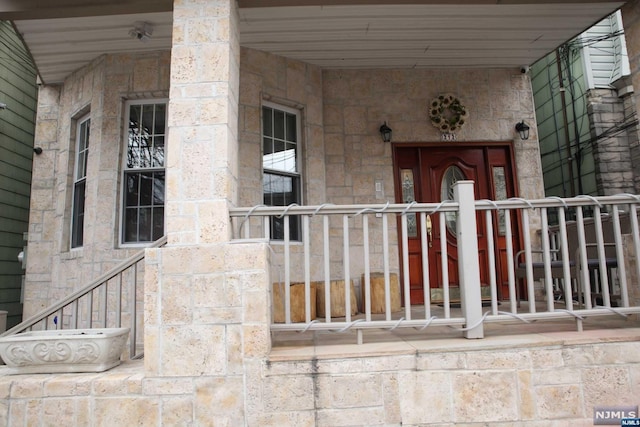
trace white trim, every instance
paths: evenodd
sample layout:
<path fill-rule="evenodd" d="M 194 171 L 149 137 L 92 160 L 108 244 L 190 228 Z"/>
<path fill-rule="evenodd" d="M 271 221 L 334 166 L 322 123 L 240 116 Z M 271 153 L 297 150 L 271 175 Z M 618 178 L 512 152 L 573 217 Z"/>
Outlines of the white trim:
<path fill-rule="evenodd" d="M 627 47 L 625 33 L 619 36 L 621 49 L 621 76 L 627 76 L 631 74 Z M 614 15 L 614 19 L 618 28 L 624 31 L 624 27 L 621 12 L 620 10 L 617 10 Z"/>
<path fill-rule="evenodd" d="M 595 81 L 592 68 L 591 59 L 591 51 L 590 47 L 585 43 L 582 48 L 582 53 L 581 58 L 584 72 L 583 73 L 585 80 L 585 87 L 587 90 L 595 88 Z M 582 41 L 587 38 L 589 32 L 584 32 L 577 37 Z"/>
<path fill-rule="evenodd" d="M 71 208 L 69 226 L 69 249 L 74 250 L 81 249 L 84 244 L 84 221 L 83 224 L 83 236 L 82 243 L 78 246 L 73 246 L 74 229 L 76 208 L 75 200 L 76 192 L 76 184 L 84 179 L 85 187 L 85 203 L 86 201 L 87 183 L 90 135 L 91 135 L 91 117 L 90 112 L 76 119 L 75 128 L 75 142 L 73 176 L 71 186 Z M 80 179 L 78 179 L 80 153 L 80 139 L 83 135 L 81 131 L 82 125 L 88 122 L 89 129 L 89 137 L 86 142 L 86 149 L 82 152 L 84 159 L 84 176 Z M 86 204 L 83 209 L 86 213 Z"/>
<path fill-rule="evenodd" d="M 265 173 L 276 175 L 293 177 L 298 179 L 299 185 L 298 191 L 299 197 L 298 204 L 302 205 L 304 202 L 304 179 L 303 171 L 304 169 L 302 160 L 304 157 L 302 154 L 303 145 L 302 136 L 302 110 L 299 108 L 294 108 L 281 104 L 263 100 L 260 109 L 260 121 L 261 129 L 260 133 L 261 137 L 260 142 L 261 188 L 261 196 L 264 200 L 264 177 Z M 296 158 L 295 160 L 296 172 L 290 172 L 283 170 L 264 168 L 264 124 L 263 107 L 266 107 L 294 115 L 296 118 Z M 291 241 L 291 243 L 299 243 L 304 238 L 300 234 L 299 240 Z M 274 240 L 272 237 L 271 242 L 281 242 L 281 240 Z M 302 227 L 298 230 L 302 234 Z"/>
<path fill-rule="evenodd" d="M 161 169 L 165 172 L 165 207 L 166 205 L 166 156 L 167 152 L 166 148 L 168 141 L 168 116 L 169 98 L 148 98 L 144 99 L 126 100 L 124 105 L 122 137 L 120 145 L 122 149 L 120 173 L 119 172 L 120 180 L 119 190 L 120 194 L 118 198 L 119 202 L 119 222 L 117 242 L 119 248 L 131 248 L 146 247 L 154 241 L 142 242 L 124 242 L 124 213 L 126 204 L 125 179 L 125 173 L 132 170 L 147 171 L 157 171 Z M 149 105 L 151 104 L 165 104 L 165 129 L 164 133 L 165 137 L 165 160 L 163 168 L 139 168 L 131 169 L 127 167 L 127 159 L 128 139 L 130 111 L 131 106 L 136 105 Z M 163 226 L 166 230 L 166 211 L 165 213 Z"/>
<path fill-rule="evenodd" d="M 268 173 L 282 174 L 283 175 L 298 177 L 300 180 L 300 202 L 302 205 L 303 195 L 303 185 L 302 144 L 302 110 L 267 101 L 263 101 L 260 109 L 261 139 L 260 144 L 261 168 L 262 170 L 261 177 L 264 176 L 265 169 L 263 163 L 264 151 L 264 131 L 263 127 L 264 119 L 262 113 L 262 107 L 267 107 L 289 113 L 296 116 L 296 170 L 295 172 L 290 172 L 274 169 L 266 169 Z"/>

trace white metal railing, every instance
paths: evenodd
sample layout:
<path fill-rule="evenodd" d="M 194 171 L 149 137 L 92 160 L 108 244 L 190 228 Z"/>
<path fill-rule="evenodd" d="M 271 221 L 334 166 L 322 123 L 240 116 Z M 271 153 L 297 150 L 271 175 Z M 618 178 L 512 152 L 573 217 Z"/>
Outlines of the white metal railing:
<path fill-rule="evenodd" d="M 129 342 L 129 357 L 135 359 L 143 356 L 142 337 L 139 330 L 142 326 L 142 311 L 138 306 L 142 304 L 139 283 L 144 273 L 144 266 L 145 250 L 142 249 L 113 268 L 80 289 L 32 316 L 0 335 L 6 336 L 32 330 L 91 328 L 124 327 L 130 327 Z M 166 244 L 167 240 L 165 235 L 148 247 L 160 247 Z"/>
<path fill-rule="evenodd" d="M 549 198 L 533 200 L 513 199 L 501 201 L 473 200 L 473 183 L 464 180 L 456 185 L 456 200 L 437 203 L 366 205 L 340 205 L 234 208 L 230 211 L 236 239 L 269 241 L 271 250 L 272 292 L 272 311 L 284 311 L 271 325 L 273 331 L 340 330 L 355 329 L 361 342 L 362 330 L 375 328 L 390 329 L 401 327 L 424 328 L 441 325 L 459 328 L 469 337 L 483 337 L 483 323 L 572 318 L 580 330 L 585 317 L 640 313 L 639 283 L 628 283 L 626 265 L 635 265 L 635 276 L 640 278 L 640 243 L 637 214 L 640 196 L 630 195 L 597 197 Z M 437 247 L 430 247 L 426 224 L 429 215 L 438 220 L 440 237 L 447 234 L 447 219 L 457 214 L 457 271 L 452 271 L 450 247 L 444 238 Z M 384 277 L 384 310 L 373 313 L 372 308 L 372 275 L 375 271 Z M 486 273 L 483 285 L 479 276 L 478 227 L 476 220 L 481 223 L 487 239 L 481 266 Z M 434 304 L 429 272 L 439 267 L 438 304 Z M 421 273 L 422 289 L 410 289 L 411 271 Z M 391 301 L 396 290 L 402 295 L 403 307 L 394 312 Z M 352 306 L 351 281 L 360 295 L 357 314 Z M 415 239 L 408 236 L 413 218 L 421 225 Z M 417 242 L 422 249 L 420 258 L 410 256 L 410 246 Z M 409 297 L 420 293 L 425 303 L 411 306 Z M 277 241 L 270 238 L 275 221 L 282 239 Z M 323 304 L 314 304 L 313 289 L 322 288 L 322 295 L 315 295 Z M 299 227 L 300 242 L 290 236 Z M 399 278 L 400 289 L 394 289 L 394 274 Z M 344 286 L 334 288 L 331 283 L 339 279 Z M 343 313 L 332 313 L 341 303 Z M 483 303 L 490 303 L 490 308 L 483 312 Z M 314 307 L 325 313 L 316 317 Z M 460 286 L 452 286 L 456 275 Z M 508 299 L 502 291 L 508 288 Z"/>

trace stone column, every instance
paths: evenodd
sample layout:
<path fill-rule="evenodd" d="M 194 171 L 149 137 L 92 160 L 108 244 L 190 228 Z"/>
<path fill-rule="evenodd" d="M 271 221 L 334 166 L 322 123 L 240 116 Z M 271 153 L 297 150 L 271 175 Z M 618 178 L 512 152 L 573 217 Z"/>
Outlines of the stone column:
<path fill-rule="evenodd" d="M 244 365 L 253 366 L 269 351 L 268 252 L 266 244 L 232 243 L 229 215 L 229 209 L 237 200 L 238 138 L 239 45 L 238 12 L 235 0 L 175 0 L 174 5 L 170 95 L 168 117 L 167 177 L 165 223 L 168 243 L 164 248 L 147 250 L 145 279 L 145 370 L 147 377 L 156 377 L 156 381 L 169 381 L 187 389 L 192 397 L 183 401 L 184 424 L 244 425 L 245 421 Z M 176 409 L 167 410 L 167 420 Z"/>

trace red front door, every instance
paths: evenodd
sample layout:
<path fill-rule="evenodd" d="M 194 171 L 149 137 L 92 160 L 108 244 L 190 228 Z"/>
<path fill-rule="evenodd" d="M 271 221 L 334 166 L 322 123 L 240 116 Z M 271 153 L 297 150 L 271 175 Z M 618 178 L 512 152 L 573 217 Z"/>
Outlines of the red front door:
<path fill-rule="evenodd" d="M 452 184 L 460 180 L 474 180 L 475 198 L 497 200 L 515 196 L 515 178 L 512 166 L 511 146 L 507 144 L 494 144 L 486 146 L 457 144 L 444 146 L 445 145 L 396 146 L 394 150 L 396 177 L 396 202 L 403 203 L 414 200 L 418 202 L 436 202 L 453 199 Z M 437 290 L 447 281 L 451 288 L 459 287 L 456 228 L 456 215 L 452 213 L 445 216 L 444 233 L 441 233 L 440 214 L 430 215 L 432 230 L 430 234 L 429 263 L 429 279 L 432 300 L 438 301 L 440 294 Z M 411 304 L 420 304 L 424 302 L 422 259 L 422 248 L 420 238 L 420 228 L 425 225 L 412 216 L 408 221 L 416 225 L 409 230 L 409 260 Z M 493 236 L 496 243 L 496 272 L 499 298 L 508 298 L 508 288 L 506 262 L 506 250 L 502 217 L 495 217 L 493 228 Z M 489 285 L 489 273 L 486 225 L 484 215 L 478 215 L 478 240 L 481 286 Z M 441 239 L 446 239 L 447 257 L 447 268 L 445 272 L 442 263 Z"/>

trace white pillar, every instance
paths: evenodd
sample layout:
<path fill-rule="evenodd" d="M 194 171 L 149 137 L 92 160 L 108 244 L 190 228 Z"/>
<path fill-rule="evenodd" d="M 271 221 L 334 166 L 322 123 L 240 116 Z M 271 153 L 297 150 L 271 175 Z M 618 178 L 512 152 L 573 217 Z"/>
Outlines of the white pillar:
<path fill-rule="evenodd" d="M 475 326 L 465 332 L 464 337 L 469 338 L 484 338 L 483 325 L 481 321 L 482 313 L 480 273 L 478 255 L 478 247 L 476 213 L 474 203 L 474 188 L 473 181 L 459 181 L 453 186 L 454 192 L 454 198 L 459 204 L 459 209 L 457 221 L 458 263 L 462 312 L 466 319 L 466 327 Z"/>

